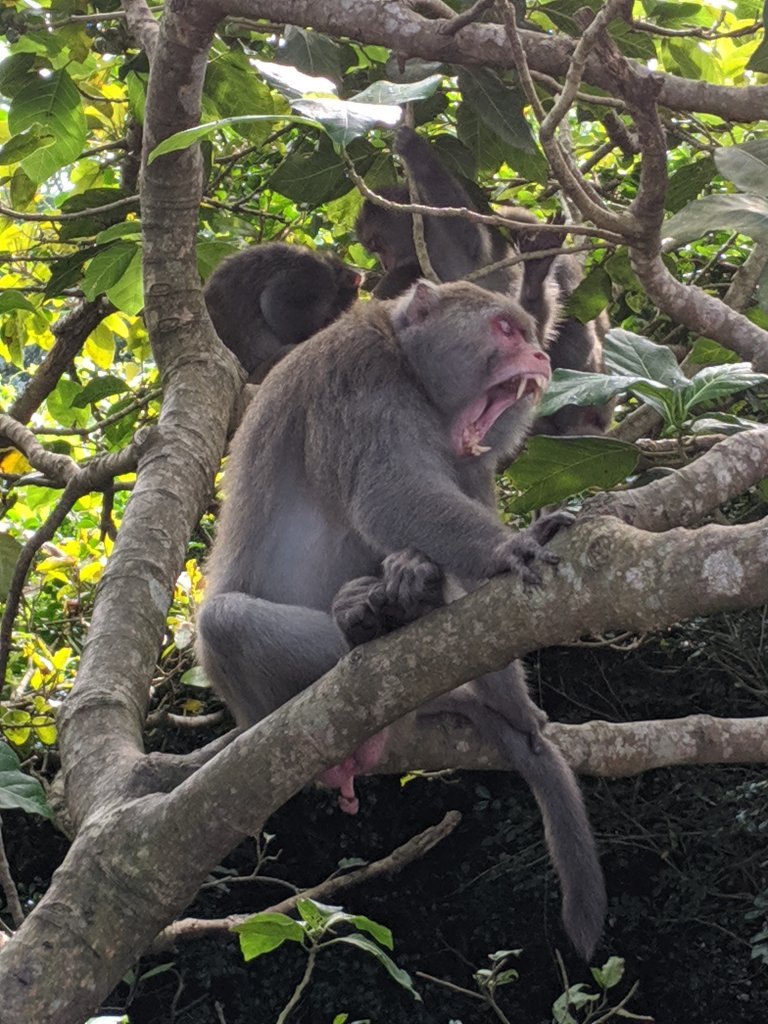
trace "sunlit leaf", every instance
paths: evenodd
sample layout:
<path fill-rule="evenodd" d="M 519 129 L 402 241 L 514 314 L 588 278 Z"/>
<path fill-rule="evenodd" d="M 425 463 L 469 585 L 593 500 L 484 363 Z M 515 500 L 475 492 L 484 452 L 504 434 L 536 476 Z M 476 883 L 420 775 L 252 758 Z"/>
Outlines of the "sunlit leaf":
<path fill-rule="evenodd" d="M 55 140 L 54 133 L 36 123 L 21 133 L 11 137 L 11 139 L 0 148 L 0 165 L 5 165 L 17 163 L 39 149 L 53 144 Z"/>
<path fill-rule="evenodd" d="M 8 123 L 12 134 L 17 135 L 35 125 L 55 137 L 54 143 L 36 151 L 23 159 L 22 165 L 29 178 L 38 183 L 45 181 L 56 171 L 74 161 L 84 149 L 87 137 L 86 121 L 79 91 L 65 70 L 55 72 L 48 77 L 36 76 L 14 95 L 8 115 Z"/>
<path fill-rule="evenodd" d="M 764 197 L 768 196 L 768 139 L 759 139 L 735 146 L 716 148 L 714 158 L 717 168 L 722 175 L 732 181 L 744 192 L 750 192 Z"/>
<path fill-rule="evenodd" d="M 653 382 L 658 382 L 672 388 L 682 388 L 688 385 L 688 379 L 679 367 L 674 355 L 666 346 L 656 344 L 641 336 L 620 328 L 612 328 L 607 334 L 604 340 L 604 358 L 606 370 L 612 373 L 645 378 Z"/>
<path fill-rule="evenodd" d="M 249 961 L 277 948 L 287 941 L 302 943 L 304 936 L 304 931 L 300 924 L 283 914 L 266 912 L 252 916 L 244 922 L 233 926 L 232 931 L 239 933 L 240 948 L 245 960 Z"/>
<path fill-rule="evenodd" d="M 427 98 L 433 94 L 441 84 L 443 76 L 439 74 L 434 74 L 428 77 L 418 81 L 407 83 L 396 83 L 385 80 L 376 81 L 361 92 L 351 97 L 352 101 L 376 104 L 384 104 L 401 105 Z"/>

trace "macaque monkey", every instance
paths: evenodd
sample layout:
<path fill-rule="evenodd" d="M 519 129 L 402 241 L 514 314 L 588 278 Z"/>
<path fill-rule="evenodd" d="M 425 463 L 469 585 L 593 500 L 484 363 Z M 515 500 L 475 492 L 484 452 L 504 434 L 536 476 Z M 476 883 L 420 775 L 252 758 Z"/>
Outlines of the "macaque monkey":
<path fill-rule="evenodd" d="M 515 297 L 538 322 L 540 341 L 549 354 L 552 367 L 602 373 L 602 339 L 609 325 L 605 315 L 586 325 L 573 318 L 561 320 L 561 307 L 582 279 L 582 271 L 577 257 L 564 255 L 530 260 L 475 279 L 480 286 Z M 547 230 L 545 225 L 535 233 L 509 229 L 510 240 L 498 229 L 457 218 L 424 218 L 425 241 L 433 268 L 442 282 L 463 279 L 483 266 L 517 254 L 560 246 L 562 234 Z M 422 275 L 413 240 L 413 222 L 410 214 L 393 212 L 366 200 L 358 218 L 356 230 L 362 245 L 377 254 L 386 272 L 374 290 L 375 297 L 392 298 L 402 293 Z M 418 188 L 420 201 L 429 206 L 478 208 L 464 188 L 441 164 L 427 142 L 408 127 L 401 127 L 395 136 L 394 151 L 402 158 Z M 565 435 L 604 433 L 610 425 L 614 402 L 598 407 L 569 406 L 535 422 L 532 432 Z M 498 211 L 513 220 L 537 223 L 537 218 L 527 209 L 509 206 Z M 409 202 L 409 191 L 404 185 L 380 189 L 382 197 L 401 203 Z"/>
<path fill-rule="evenodd" d="M 424 232 L 427 251 L 434 271 L 442 282 L 461 280 L 480 267 L 495 263 L 515 254 L 515 249 L 498 229 L 457 217 L 424 217 Z M 413 239 L 413 222 L 410 214 L 391 211 L 366 200 L 357 221 L 356 230 L 360 242 L 371 251 L 377 253 L 386 273 L 373 291 L 376 298 L 391 298 L 400 294 L 422 275 Z M 464 207 L 477 212 L 477 206 L 466 190 L 446 169 L 435 156 L 428 143 L 408 127 L 401 127 L 395 137 L 394 152 L 402 158 L 418 188 L 418 202 L 435 207 Z M 522 268 L 517 265 L 490 272 L 478 282 L 485 288 L 517 297 L 522 279 Z M 399 203 L 410 203 L 410 198 L 407 186 L 393 186 L 380 189 L 381 196 Z"/>
<path fill-rule="evenodd" d="M 438 286 L 421 281 L 398 300 L 357 305 L 335 323 L 289 354 L 268 376 L 248 408 L 234 441 L 226 475 L 226 496 L 208 566 L 206 595 L 198 619 L 198 655 L 207 675 L 242 727 L 255 724 L 327 672 L 354 644 L 399 626 L 443 602 L 449 584 L 468 590 L 497 573 L 514 572 L 531 585 L 540 580 L 540 568 L 557 559 L 542 546 L 563 521 L 562 514 L 543 518 L 529 530 L 515 533 L 502 523 L 495 509 L 494 468 L 501 457 L 512 457 L 523 443 L 549 372 L 549 359 L 539 348 L 534 320 L 512 299 L 465 282 Z M 499 746 L 531 786 L 543 810 L 548 843 L 563 886 L 565 928 L 576 946 L 586 957 L 599 937 L 605 910 L 604 885 L 588 820 L 574 775 L 541 730 L 543 716 L 528 696 L 519 664 L 466 685 L 428 706 L 429 713 L 456 710 Z M 326 781 L 341 788 L 340 807 L 355 812 L 354 775 L 374 767 L 387 737 L 379 733 L 326 775 Z M 383 599 L 371 596 L 381 582 Z"/>
<path fill-rule="evenodd" d="M 355 301 L 363 277 L 362 273 L 347 266 L 333 255 L 318 253 L 303 247 L 274 242 L 250 247 L 225 259 L 215 270 L 206 284 L 204 295 L 213 326 L 222 341 L 237 357 L 247 372 L 250 383 L 260 383 L 269 369 L 295 347 L 332 322 Z"/>

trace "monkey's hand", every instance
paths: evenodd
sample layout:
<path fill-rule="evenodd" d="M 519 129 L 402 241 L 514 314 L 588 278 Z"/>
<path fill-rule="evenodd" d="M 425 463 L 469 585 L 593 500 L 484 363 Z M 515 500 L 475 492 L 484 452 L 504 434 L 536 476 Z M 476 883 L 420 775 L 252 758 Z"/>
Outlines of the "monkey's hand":
<path fill-rule="evenodd" d="M 349 581 L 341 587 L 333 601 L 331 612 L 338 626 L 351 648 L 364 644 L 383 634 L 383 622 L 381 610 L 385 600 L 384 584 L 379 577 L 367 576 Z"/>
<path fill-rule="evenodd" d="M 557 565 L 559 557 L 544 547 L 560 529 L 571 525 L 576 517 L 564 510 L 559 510 L 540 517 L 534 524 L 500 544 L 494 553 L 494 563 L 499 566 L 497 573 L 512 572 L 518 574 L 526 586 L 537 586 L 543 582 L 539 567 L 542 564 Z"/>
<path fill-rule="evenodd" d="M 332 614 L 350 646 L 354 647 L 391 632 L 419 618 L 428 612 L 444 604 L 444 575 L 442 569 L 424 555 L 412 548 L 386 556 L 382 564 L 380 577 L 367 576 L 350 581 L 341 588 L 333 601 Z"/>

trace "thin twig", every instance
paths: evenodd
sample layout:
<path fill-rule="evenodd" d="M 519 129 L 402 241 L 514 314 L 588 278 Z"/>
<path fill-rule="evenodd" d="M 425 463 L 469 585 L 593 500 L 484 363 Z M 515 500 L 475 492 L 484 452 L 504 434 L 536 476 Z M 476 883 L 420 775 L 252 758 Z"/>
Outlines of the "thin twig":
<path fill-rule="evenodd" d="M 9 862 L 6 854 L 2 831 L 2 821 L 0 817 L 0 887 L 3 891 L 8 908 L 15 928 L 20 928 L 24 920 L 24 915 L 16 886 L 12 876 Z"/>

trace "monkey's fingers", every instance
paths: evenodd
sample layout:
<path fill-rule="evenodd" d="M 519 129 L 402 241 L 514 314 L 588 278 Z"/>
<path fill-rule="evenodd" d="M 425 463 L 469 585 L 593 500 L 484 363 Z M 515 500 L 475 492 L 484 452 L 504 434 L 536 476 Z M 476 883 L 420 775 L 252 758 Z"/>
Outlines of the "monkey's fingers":
<path fill-rule="evenodd" d="M 444 603 L 444 573 L 440 567 L 425 555 L 414 549 L 407 549 L 388 556 L 382 564 L 382 571 L 385 599 L 384 611 L 389 621 L 396 624 L 393 628 L 414 621 Z"/>
<path fill-rule="evenodd" d="M 332 615 L 342 633 L 351 647 L 358 646 L 384 634 L 385 630 L 382 610 L 385 598 L 382 583 L 377 577 L 368 576 L 356 579 L 344 584 L 335 597 L 331 609 Z"/>
<path fill-rule="evenodd" d="M 524 532 L 529 535 L 540 545 L 545 545 L 562 529 L 571 526 L 575 521 L 575 516 L 566 510 L 561 509 L 544 515 L 538 519 Z"/>

